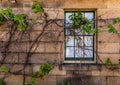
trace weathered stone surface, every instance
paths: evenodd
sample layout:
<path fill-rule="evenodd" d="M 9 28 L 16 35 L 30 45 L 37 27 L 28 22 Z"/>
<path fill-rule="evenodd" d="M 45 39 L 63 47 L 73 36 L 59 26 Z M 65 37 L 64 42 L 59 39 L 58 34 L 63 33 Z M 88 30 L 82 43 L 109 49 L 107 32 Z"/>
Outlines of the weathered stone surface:
<path fill-rule="evenodd" d="M 26 57 L 26 53 L 19 53 L 19 61 L 17 62 L 21 63 L 25 63 Z"/>
<path fill-rule="evenodd" d="M 79 75 L 79 77 L 63 77 L 61 78 L 61 76 L 58 76 L 57 83 L 58 85 L 64 85 L 64 84 L 68 84 L 69 82 L 70 84 L 74 84 L 74 85 L 106 85 L 106 78 L 105 77 L 91 77 L 91 76 L 81 76 Z M 60 79 L 59 78 L 60 77 Z M 63 80 L 62 80 L 63 79 Z"/>
<path fill-rule="evenodd" d="M 50 72 L 49 76 L 46 76 L 44 81 L 38 78 L 37 77 L 37 81 L 35 85 L 64 85 L 68 83 L 69 81 L 71 84 L 80 85 L 118 85 L 120 84 L 119 80 L 120 72 L 119 74 L 120 69 L 113 71 L 107 69 L 107 68 L 95 65 L 94 66 L 90 65 L 88 66 L 80 66 L 82 67 L 74 66 L 67 66 L 60 70 L 57 66 Z M 64 11 L 70 11 L 75 9 L 79 10 L 84 10 L 84 9 L 96 11 L 96 19 L 108 19 L 115 18 L 120 16 L 120 1 L 118 0 L 67 0 L 39 0 L 45 9 L 45 12 L 47 12 L 49 16 L 48 15 L 48 19 L 58 19 L 62 19 L 61 22 L 56 22 L 64 26 L 63 24 L 64 22 Z M 42 41 L 39 46 L 35 45 L 38 47 L 35 52 L 30 58 L 28 63 L 31 63 L 31 65 L 27 65 L 25 69 L 25 74 L 31 74 L 37 71 L 42 63 L 48 61 L 56 65 L 60 64 L 60 61 L 64 61 L 64 53 L 65 51 L 64 46 L 64 42 L 60 52 L 60 48 L 62 42 L 55 44 L 54 41 L 58 40 L 59 41 L 64 41 L 65 37 L 64 38 L 64 33 L 63 31 L 59 39 L 58 38 L 57 36 L 59 35 L 60 31 L 64 30 L 64 27 L 58 27 L 55 23 L 51 25 L 47 27 L 46 26 L 45 32 L 42 36 L 42 39 L 41 39 L 37 41 Z M 108 28 L 107 27 L 108 22 L 107 22 L 102 22 L 98 21 L 98 27 L 95 27 L 102 29 L 102 31 L 98 36 L 98 54 L 100 58 L 103 62 L 102 64 L 105 63 L 106 59 L 109 57 L 114 64 L 118 64 L 118 60 L 120 57 L 120 38 L 119 40 L 120 35 L 118 34 L 111 34 L 107 32 Z M 31 9 L 32 4 L 32 0 L 17 0 L 18 2 L 17 4 L 13 6 L 8 3 L 8 0 L 2 0 L 3 2 L 4 3 L 0 3 L 0 7 L 6 7 L 10 6 L 13 7 L 13 11 L 15 14 L 24 13 L 28 15 L 30 19 L 36 18 L 35 19 L 41 18 L 38 22 L 40 22 L 41 23 L 43 18 L 39 17 L 41 16 L 38 14 L 34 14 Z M 28 43 L 24 43 L 20 44 L 19 49 L 15 43 L 12 43 L 9 51 L 20 52 L 17 54 L 13 53 L 8 56 L 7 57 L 5 61 L 8 63 L 20 63 L 25 63 L 26 55 L 25 53 L 21 53 L 20 54 L 21 50 L 25 52 L 28 50 L 29 46 L 25 44 L 29 44 Z M 40 26 L 39 27 L 39 24 L 34 26 L 34 31 L 28 32 L 22 37 L 23 41 L 28 41 L 29 36 L 31 41 L 35 40 L 38 35 L 40 34 L 44 24 Z M 11 76 L 5 79 L 7 85 L 22 85 L 23 83 L 23 76 L 17 76 Z M 8 38 L 7 32 L 2 30 L 6 30 L 7 25 L 2 25 L 0 30 L 0 40 L 2 37 L 2 41 L 6 41 Z M 11 72 L 14 72 L 19 70 L 23 68 L 23 66 L 21 65 L 13 65 Z M 30 77 L 26 77 L 26 82 L 31 83 L 31 79 Z M 86 62 L 82 61 L 82 62 L 78 61 L 78 63 L 91 63 L 90 61 Z M 120 25 L 116 25 L 117 30 L 120 31 L 119 26 Z M 16 33 L 16 35 L 14 38 L 14 40 L 19 37 Z M 75 62 L 69 61 L 68 64 L 71 63 L 76 63 L 76 60 Z M 0 74 L 0 78 L 2 78 L 4 74 Z M 5 44 L 4 42 L 0 42 L 1 45 Z M 33 46 L 32 53 L 35 48 Z M 101 63 L 98 59 L 98 63 L 101 64 Z M 1 52 L 4 49 L 0 49 Z M 9 67 L 11 65 L 10 64 L 7 66 Z M 111 21 L 108 23 L 112 23 L 112 21 Z M 96 42 L 93 44 L 97 44 Z M 95 64 L 93 60 L 92 63 L 94 63 Z M 55 32 L 52 31 L 55 30 Z M 62 51 L 61 55 L 60 54 Z"/>
<path fill-rule="evenodd" d="M 118 34 L 114 34 L 106 32 L 101 32 L 100 34 L 99 32 L 98 39 L 98 43 L 102 42 L 111 43 L 119 43 L 120 42 L 120 38 Z"/>
<path fill-rule="evenodd" d="M 20 64 L 17 65 L 16 63 L 14 66 L 13 64 L 10 71 L 14 73 L 18 72 L 20 74 L 21 73 L 22 75 L 23 71 L 22 68 L 23 70 L 23 65 L 18 65 Z M 21 70 L 21 71 L 20 72 L 20 70 Z"/>
<path fill-rule="evenodd" d="M 25 71 L 25 75 L 26 74 L 30 75 L 33 74 L 33 65 L 26 65 Z"/>
<path fill-rule="evenodd" d="M 120 77 L 108 77 L 108 83 L 106 84 L 111 85 L 120 85 Z"/>
<path fill-rule="evenodd" d="M 108 8 L 112 8 L 116 9 L 120 8 L 119 5 L 120 5 L 120 1 L 118 0 L 107 0 L 108 2 L 107 6 L 108 4 Z"/>
<path fill-rule="evenodd" d="M 37 72 L 38 70 L 39 72 L 40 65 L 33 65 L 33 73 Z"/>
<path fill-rule="evenodd" d="M 49 75 L 57 75 L 55 76 L 60 75 L 64 75 L 62 76 L 66 75 L 66 71 L 64 70 L 60 70 L 58 66 L 57 66 L 53 68 L 53 71 L 52 69 Z"/>
<path fill-rule="evenodd" d="M 120 53 L 120 44 L 118 43 L 99 43 L 98 46 L 98 52 L 103 53 L 117 53 L 115 54 Z"/>
<path fill-rule="evenodd" d="M 18 60 L 18 54 L 16 53 L 9 53 L 4 62 L 7 63 L 18 63 L 19 58 Z"/>
<path fill-rule="evenodd" d="M 43 80 L 39 78 L 36 79 L 35 85 L 49 85 L 47 84 L 51 85 L 56 84 L 56 77 L 54 76 L 45 76 L 44 79 L 45 80 Z M 26 77 L 26 83 L 27 81 L 30 85 L 31 83 L 31 77 Z"/>
<path fill-rule="evenodd" d="M 13 75 L 11 76 L 10 76 L 5 79 L 6 85 L 23 85 L 23 76 L 19 75 Z"/>
<path fill-rule="evenodd" d="M 42 63 L 43 63 L 48 61 L 52 63 L 58 63 L 59 61 L 59 54 L 34 54 L 31 58 L 30 56 L 30 61 L 28 62 L 33 63 L 39 63 L 37 64 Z"/>
<path fill-rule="evenodd" d="M 105 63 L 108 58 L 110 58 L 110 60 L 111 60 L 113 64 L 118 64 L 118 61 L 120 57 L 119 56 L 120 54 L 99 54 L 99 57 L 102 61 L 102 62 L 99 61 L 99 59 L 98 60 L 99 62 L 97 63 L 104 63 Z"/>

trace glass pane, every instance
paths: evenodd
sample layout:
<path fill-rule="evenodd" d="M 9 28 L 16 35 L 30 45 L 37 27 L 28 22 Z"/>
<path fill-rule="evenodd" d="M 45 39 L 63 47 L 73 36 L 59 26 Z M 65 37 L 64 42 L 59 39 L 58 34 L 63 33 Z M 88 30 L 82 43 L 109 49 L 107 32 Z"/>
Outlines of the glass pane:
<path fill-rule="evenodd" d="M 69 35 L 74 36 L 74 29 L 69 29 L 69 28 L 65 30 L 66 35 Z"/>
<path fill-rule="evenodd" d="M 83 48 L 81 47 L 75 47 L 75 56 L 76 58 L 80 58 L 83 57 Z"/>
<path fill-rule="evenodd" d="M 65 28 L 71 28 L 72 26 L 72 22 L 71 24 L 67 23 L 65 24 Z"/>
<path fill-rule="evenodd" d="M 72 58 L 73 57 L 74 59 L 74 47 L 66 47 L 66 58 L 70 58 L 68 57 Z"/>
<path fill-rule="evenodd" d="M 85 47 L 84 52 L 85 53 L 83 53 L 85 58 L 93 58 L 93 47 Z"/>
<path fill-rule="evenodd" d="M 74 36 L 66 36 L 66 46 L 74 46 Z"/>
<path fill-rule="evenodd" d="M 75 29 L 75 35 L 83 35 L 84 34 L 81 28 L 77 28 L 79 29 Z"/>
<path fill-rule="evenodd" d="M 65 23 L 70 23 L 68 24 L 72 23 L 72 22 L 69 17 L 69 16 L 73 14 L 72 12 L 68 12 L 66 13 L 65 14 Z"/>
<path fill-rule="evenodd" d="M 84 36 L 84 45 L 87 46 L 93 46 L 93 36 Z"/>
<path fill-rule="evenodd" d="M 94 13 L 92 12 L 85 12 L 85 17 L 89 20 L 93 20 L 94 18 Z"/>
<path fill-rule="evenodd" d="M 75 36 L 75 46 L 79 47 L 77 46 L 83 46 L 83 36 Z"/>

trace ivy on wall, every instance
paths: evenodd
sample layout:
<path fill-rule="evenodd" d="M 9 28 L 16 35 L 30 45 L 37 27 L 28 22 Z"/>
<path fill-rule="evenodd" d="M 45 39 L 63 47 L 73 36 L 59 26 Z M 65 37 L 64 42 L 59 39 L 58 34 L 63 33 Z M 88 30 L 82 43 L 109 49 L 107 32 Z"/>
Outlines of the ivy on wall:
<path fill-rule="evenodd" d="M 29 25 L 29 24 L 34 26 L 34 24 L 39 23 L 34 19 L 28 19 L 30 18 L 26 15 L 28 14 L 15 14 L 12 12 L 12 8 L 8 8 L 4 9 L 0 9 L 0 25 L 5 24 L 3 23 L 8 23 L 9 25 L 8 21 L 12 22 L 12 25 L 10 25 L 11 30 L 8 31 L 11 33 L 7 42 L 6 43 L 3 47 L 3 48 L 6 53 L 3 58 L 1 64 L 0 71 L 3 72 L 8 73 L 12 73 L 10 70 L 11 69 L 1 65 L 5 62 L 7 51 L 8 53 L 8 49 L 10 49 L 11 42 L 13 38 L 16 31 L 16 30 L 19 31 L 20 36 L 24 36 L 23 35 L 27 29 L 28 31 Z M 45 12 L 43 7 L 40 2 L 35 1 L 32 6 L 32 8 L 31 8 L 34 13 L 37 14 L 41 15 L 44 19 L 43 22 L 45 23 L 40 23 L 40 24 L 44 25 L 43 28 L 42 32 L 39 33 L 37 37 L 36 37 L 34 41 L 30 46 L 28 52 L 26 52 L 26 56 L 24 66 L 20 71 L 21 71 L 25 70 L 27 63 L 28 65 L 29 58 L 33 55 L 30 53 L 33 47 L 38 48 L 36 47 L 36 43 L 40 38 L 41 40 L 41 36 L 43 36 L 45 29 L 48 26 L 53 23 L 57 25 L 59 27 L 64 27 L 64 25 L 58 24 L 59 19 L 48 19 L 49 15 Z M 99 29 L 93 29 L 92 26 L 92 22 L 97 20 L 95 20 L 91 21 L 85 18 L 80 11 L 74 15 L 72 15 L 69 17 L 73 24 L 70 27 L 70 29 L 81 29 L 85 32 L 91 34 L 96 34 L 101 32 L 101 30 Z M 30 76 L 31 76 L 31 81 L 32 85 L 34 85 L 36 81 L 36 78 L 40 77 L 38 78 L 44 79 L 44 76 L 48 75 L 51 70 L 53 69 L 53 65 L 50 63 L 43 63 L 40 67 L 38 71 Z M 112 23 L 113 24 L 108 23 L 107 28 L 109 33 L 118 33 L 117 28 L 116 30 L 115 25 L 119 23 L 120 22 L 120 18 L 119 17 L 115 19 L 114 19 Z M 105 64 L 112 65 L 112 61 L 111 63 L 110 59 L 107 59 Z M 56 36 L 60 36 L 62 34 L 63 30 L 61 32 Z M 17 38 L 16 41 L 18 41 L 21 39 Z M 25 80 L 24 83 L 26 85 L 28 85 L 28 83 L 25 83 Z M 13 73 L 13 74 L 17 73 L 18 72 Z M 63 24 L 63 19 L 62 22 Z M 57 39 L 59 38 L 54 38 Z M 44 36 L 46 36 L 45 34 Z M 54 37 L 53 35 L 52 37 Z M 119 62 L 120 64 L 120 61 Z"/>

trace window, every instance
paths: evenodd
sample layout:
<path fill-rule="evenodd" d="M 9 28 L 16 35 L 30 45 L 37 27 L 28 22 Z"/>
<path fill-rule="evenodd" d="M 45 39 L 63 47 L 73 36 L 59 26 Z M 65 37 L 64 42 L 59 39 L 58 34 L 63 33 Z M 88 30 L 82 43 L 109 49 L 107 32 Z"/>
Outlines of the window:
<path fill-rule="evenodd" d="M 68 27 L 72 25 L 70 24 L 73 24 L 69 18 L 70 15 L 77 13 L 77 11 L 71 11 L 73 12 L 66 11 L 65 14 L 65 36 L 66 40 L 65 45 L 65 60 L 93 60 L 94 58 L 94 36 L 93 34 L 89 34 L 82 31 L 82 29 L 72 29 Z M 92 21 L 92 23 L 93 29 L 95 25 L 93 21 L 95 17 L 94 15 L 95 15 L 94 11 L 82 11 L 82 15 L 87 18 L 87 19 Z"/>

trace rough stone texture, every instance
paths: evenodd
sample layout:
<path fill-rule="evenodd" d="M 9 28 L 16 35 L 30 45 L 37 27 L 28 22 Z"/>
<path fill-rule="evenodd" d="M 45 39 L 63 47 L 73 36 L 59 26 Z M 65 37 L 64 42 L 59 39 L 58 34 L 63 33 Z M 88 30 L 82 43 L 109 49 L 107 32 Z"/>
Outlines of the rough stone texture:
<path fill-rule="evenodd" d="M 108 85 L 120 85 L 120 77 L 108 77 Z M 113 81 L 114 81 L 114 82 L 113 83 Z"/>
<path fill-rule="evenodd" d="M 8 77 L 5 79 L 6 85 L 23 85 L 23 76 L 19 75 L 13 76 L 15 75 Z"/>
<path fill-rule="evenodd" d="M 91 76 L 84 76 L 84 77 L 80 76 L 79 77 L 61 77 L 61 76 L 58 76 L 58 78 L 57 78 L 57 85 L 64 85 L 70 83 L 70 84 L 74 84 L 74 85 L 106 85 L 106 78 L 105 77 L 91 77 Z M 63 81 L 61 82 L 61 81 Z M 63 80 L 62 80 L 63 79 Z"/>
<path fill-rule="evenodd" d="M 30 63 L 25 69 L 25 74 L 31 74 L 37 72 L 41 64 L 47 61 L 51 62 L 52 64 L 56 65 L 54 69 L 51 71 L 49 75 L 45 77 L 45 80 L 40 80 L 42 79 L 37 78 L 37 83 L 36 81 L 35 85 L 64 85 L 68 83 L 69 82 L 76 85 L 120 85 L 120 69 L 114 70 L 109 70 L 102 65 L 97 65 L 94 61 L 94 64 L 92 60 L 92 66 L 90 62 L 87 63 L 90 65 L 81 65 L 79 61 L 78 65 L 74 66 L 66 65 L 66 66 L 63 64 L 61 68 L 57 65 L 60 64 L 62 63 L 60 62 L 64 62 L 64 56 L 65 48 L 64 50 L 64 45 L 63 43 L 62 49 L 61 48 L 62 41 L 64 41 L 64 33 L 62 33 L 60 37 L 55 37 L 55 35 L 58 35 L 60 31 L 64 29 L 64 27 L 59 27 L 55 24 L 52 24 L 46 28 L 44 35 L 43 33 L 43 38 L 39 40 L 40 42 L 41 40 L 40 45 L 36 46 L 38 47 L 35 52 L 30 58 L 29 62 L 26 63 Z M 64 19 L 64 11 L 69 11 L 78 9 L 83 10 L 91 10 L 96 11 L 96 19 L 104 19 L 115 18 L 120 16 L 120 0 L 69 0 L 39 0 L 45 9 L 45 12 L 47 12 L 49 16 L 48 19 L 55 19 L 57 15 L 58 20 L 59 19 Z M 98 35 L 98 41 L 96 44 L 96 38 L 94 44 L 97 45 L 98 43 L 98 52 L 99 58 L 104 62 L 102 63 L 98 60 L 97 64 L 101 64 L 105 63 L 106 59 L 109 57 L 114 64 L 118 64 L 118 59 L 120 59 L 120 34 L 116 34 L 108 33 L 107 30 L 107 22 L 98 21 L 97 25 L 99 26 L 95 28 L 99 28 L 103 31 Z M 11 5 L 8 1 L 9 0 L 4 0 L 2 1 L 4 2 L 0 3 L 0 7 L 6 7 L 10 6 L 13 7 L 13 12 L 16 14 L 22 13 L 26 13 L 30 18 L 31 19 L 35 18 L 36 19 L 38 18 L 39 14 L 34 14 L 31 10 L 32 0 L 16 0 L 19 2 L 15 5 Z M 6 63 L 25 63 L 26 54 L 25 53 L 21 53 L 20 50 L 24 51 L 24 52 L 28 50 L 28 45 L 24 42 L 29 40 L 24 37 L 22 37 L 24 43 L 21 43 L 20 46 L 22 48 L 17 48 L 15 44 L 16 43 L 12 43 L 10 47 L 12 48 L 9 51 L 19 52 L 17 53 L 13 53 L 8 56 L 5 60 Z M 5 79 L 7 85 L 22 85 L 23 83 L 23 76 L 18 75 L 14 76 L 14 75 Z M 37 35 L 41 32 L 43 25 L 39 26 L 40 25 L 36 25 L 34 31 L 30 32 L 30 37 L 31 41 L 34 41 Z M 0 27 L 0 34 L 1 34 L 0 38 L 3 37 L 2 41 L 6 41 L 8 38 L 8 36 L 5 36 L 7 32 L 2 30 L 4 29 L 6 30 L 6 26 L 5 24 Z M 17 71 L 23 68 L 23 66 L 19 64 L 16 64 L 12 66 L 11 72 Z M 31 79 L 30 77 L 26 77 L 26 82 L 31 83 Z M 115 26 L 120 33 L 119 24 L 115 25 Z M 0 78 L 2 78 L 4 74 L 0 72 Z M 75 62 L 70 61 L 66 64 L 73 63 L 77 63 Z M 48 32 L 52 30 L 56 30 L 50 34 L 51 33 Z M 57 44 L 54 40 L 58 40 Z M 37 20 L 40 22 L 43 20 Z M 4 44 L 4 42 L 0 42 L 0 43 Z M 0 51 L 4 50 L 0 48 Z M 35 49 L 34 47 L 31 52 Z M 64 23 L 56 22 L 62 24 Z M 14 40 L 16 39 L 14 36 Z M 95 49 L 97 49 L 96 46 Z M 84 60 L 83 63 L 85 63 Z M 26 36 L 28 35 L 23 35 Z M 1 59 L 1 54 L 0 57 Z"/>
<path fill-rule="evenodd" d="M 52 85 L 56 85 L 56 76 L 46 76 L 44 80 L 43 80 L 39 78 L 36 79 L 36 81 L 35 85 L 49 85 L 47 84 Z M 27 81 L 30 85 L 31 83 L 31 78 L 30 77 L 26 77 L 26 83 Z"/>
<path fill-rule="evenodd" d="M 10 71 L 14 73 L 15 72 L 21 71 L 18 73 L 22 73 L 24 72 L 19 70 L 23 69 L 23 65 L 18 65 L 20 64 L 17 65 L 16 63 L 14 66 L 13 64 Z"/>
<path fill-rule="evenodd" d="M 98 43 L 98 54 L 99 52 L 102 53 L 111 53 L 118 54 L 120 51 L 120 44 L 118 43 Z"/>
<path fill-rule="evenodd" d="M 30 61 L 28 62 L 33 63 L 37 63 L 35 64 L 39 63 L 37 64 L 46 63 L 44 62 L 48 61 L 52 63 L 58 63 L 59 62 L 58 57 L 59 59 L 59 54 L 34 54 L 30 59 Z"/>
<path fill-rule="evenodd" d="M 62 76 L 66 75 L 66 71 L 64 70 L 59 70 L 59 67 L 57 66 L 55 67 L 54 68 L 50 73 L 49 75 L 64 75 Z"/>
<path fill-rule="evenodd" d="M 106 32 L 101 32 L 100 34 L 99 32 L 98 41 L 99 43 L 103 42 L 110 43 L 119 43 L 120 41 L 119 35 L 118 34 L 114 34 Z"/>
<path fill-rule="evenodd" d="M 113 64 L 118 64 L 118 60 L 120 57 L 120 55 L 118 54 L 99 54 L 99 58 L 103 61 L 104 64 L 106 62 L 107 58 L 110 58 Z M 99 63 L 100 63 L 100 62 L 99 61 Z"/>

